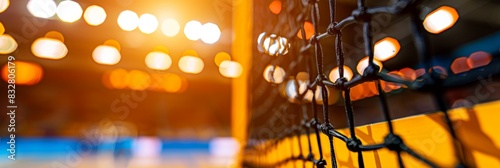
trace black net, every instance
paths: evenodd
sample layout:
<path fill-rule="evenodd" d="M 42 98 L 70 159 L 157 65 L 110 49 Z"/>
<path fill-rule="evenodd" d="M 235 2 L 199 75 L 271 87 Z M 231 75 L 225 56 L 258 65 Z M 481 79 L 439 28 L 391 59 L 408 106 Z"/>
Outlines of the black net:
<path fill-rule="evenodd" d="M 424 92 L 432 95 L 438 110 L 442 111 L 449 135 L 453 138 L 454 150 L 458 162 L 457 167 L 473 166 L 466 163 L 463 153 L 463 147 L 454 130 L 447 112 L 449 108 L 443 99 L 443 78 L 447 75 L 432 65 L 428 39 L 422 23 L 420 0 L 401 0 L 393 2 L 388 6 L 377 6 L 363 0 L 358 0 L 354 8 L 337 8 L 335 0 L 324 1 L 314 0 L 281 0 L 281 13 L 276 17 L 262 18 L 270 2 L 264 1 L 256 1 L 254 6 L 265 6 L 255 9 L 255 18 L 260 18 L 263 25 L 267 25 L 262 33 L 254 33 L 257 42 L 255 47 L 260 55 L 255 56 L 252 70 L 255 75 L 252 85 L 253 108 L 250 120 L 248 145 L 245 150 L 245 167 L 278 167 L 292 161 L 300 160 L 306 163 L 312 163 L 316 167 L 337 167 L 334 141 L 343 141 L 348 149 L 358 155 L 357 167 L 364 167 L 363 152 L 385 148 L 396 153 L 399 166 L 404 167 L 404 161 L 400 155 L 407 154 L 432 167 L 437 167 L 437 165 L 407 146 L 404 140 L 394 132 L 393 122 L 383 84 L 387 82 L 418 92 Z M 413 50 L 419 57 L 412 59 L 406 59 L 415 64 L 421 65 L 425 72 L 415 79 L 409 79 L 389 74 L 374 58 L 374 31 L 374 19 L 380 19 L 392 15 L 409 17 L 407 28 L 412 37 Z M 382 144 L 363 144 L 356 134 L 355 127 L 360 123 L 355 123 L 351 92 L 353 88 L 364 83 L 369 83 L 376 91 L 379 107 L 383 117 L 388 129 Z M 359 27 L 362 41 L 363 55 L 367 57 L 365 66 L 361 68 L 360 74 L 352 76 L 345 76 L 350 69 L 344 69 L 345 65 L 353 65 L 353 59 L 346 58 L 346 52 L 352 52 L 342 40 L 348 39 L 350 44 L 355 44 L 352 29 L 354 25 Z M 270 162 L 259 158 L 267 154 L 286 138 L 297 138 L 292 145 L 308 147 L 304 151 L 301 147 L 299 152 L 281 153 L 283 159 Z M 331 92 L 341 92 L 343 106 L 331 106 Z M 320 139 L 321 134 L 327 135 L 329 143 L 329 150 L 325 152 Z M 349 135 L 345 135 L 336 130 L 338 126 L 349 129 Z M 326 74 L 333 67 L 338 67 L 333 79 Z M 299 136 L 313 134 L 317 138 L 304 140 Z M 331 117 L 331 111 L 336 111 L 338 116 Z M 285 94 L 288 100 L 283 101 L 280 96 Z M 314 149 L 319 151 L 317 155 L 312 154 Z M 270 82 L 277 85 L 268 88 Z M 327 154 L 331 160 L 327 166 Z M 343 16 L 347 11 L 352 11 L 349 15 Z M 284 76 L 294 76 L 285 80 Z M 322 26 L 319 22 L 328 24 Z M 337 12 L 342 14 L 337 17 Z M 343 111 L 344 115 L 337 112 Z M 309 36 L 311 29 L 313 34 Z"/>

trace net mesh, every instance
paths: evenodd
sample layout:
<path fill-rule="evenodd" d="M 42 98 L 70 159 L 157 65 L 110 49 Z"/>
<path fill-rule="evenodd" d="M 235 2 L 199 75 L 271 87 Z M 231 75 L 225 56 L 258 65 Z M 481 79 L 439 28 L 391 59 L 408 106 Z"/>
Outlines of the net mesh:
<path fill-rule="evenodd" d="M 244 165 L 250 167 L 278 167 L 293 161 L 302 161 L 305 165 L 310 162 L 316 167 L 338 167 L 335 150 L 334 141 L 342 141 L 351 152 L 357 153 L 357 167 L 364 167 L 363 154 L 368 151 L 379 150 L 384 148 L 396 153 L 398 165 L 404 167 L 404 161 L 401 155 L 405 153 L 432 167 L 438 167 L 435 163 L 424 157 L 406 145 L 404 141 L 394 130 L 393 122 L 382 82 L 390 82 L 409 89 L 432 94 L 435 102 L 443 115 L 449 134 L 453 139 L 455 154 L 458 160 L 457 167 L 466 167 L 461 143 L 457 137 L 447 112 L 449 107 L 444 102 L 442 88 L 443 73 L 430 65 L 430 53 L 425 31 L 420 16 L 419 0 L 399 0 L 388 6 L 368 7 L 366 0 L 358 0 L 357 5 L 350 15 L 341 20 L 337 19 L 337 8 L 335 0 L 328 0 L 328 7 L 321 6 L 322 9 L 328 8 L 329 16 L 321 15 L 319 0 L 281 0 L 281 14 L 276 18 L 266 18 L 265 23 L 274 25 L 267 32 L 258 35 L 256 48 L 262 56 L 253 67 L 255 73 L 262 74 L 267 82 L 274 83 L 283 83 L 285 74 L 297 74 L 295 78 L 286 82 L 285 88 L 265 87 L 265 84 L 253 81 L 253 104 L 259 104 L 258 109 L 252 110 L 250 126 L 255 128 L 251 132 L 258 128 L 260 118 L 269 118 L 273 120 L 279 120 L 283 118 L 291 118 L 280 125 L 272 125 L 273 131 L 266 131 L 264 127 L 259 130 L 260 137 L 251 139 L 246 148 Z M 382 68 L 374 58 L 373 27 L 373 17 L 380 14 L 401 15 L 408 15 L 410 19 L 409 25 L 418 57 L 417 63 L 422 64 L 427 71 L 416 79 L 412 80 L 392 75 Z M 353 87 L 367 82 L 376 89 L 380 106 L 388 131 L 382 143 L 363 144 L 356 133 L 353 107 L 351 97 Z M 362 34 L 364 53 L 367 57 L 366 67 L 361 68 L 361 73 L 352 77 L 345 71 L 352 71 L 345 67 L 347 61 L 344 54 L 343 31 L 353 24 L 359 24 L 362 28 Z M 332 123 L 330 111 L 331 92 L 341 92 L 343 99 L 343 110 L 347 119 L 344 124 L 348 129 L 349 134 L 345 135 L 335 129 L 336 123 Z M 295 149 L 298 145 L 299 151 L 289 150 L 289 153 L 277 152 L 281 159 L 270 161 L 266 158 L 281 142 L 295 138 L 289 149 Z M 335 59 L 337 69 L 334 80 L 327 77 L 324 59 Z M 320 16 L 328 18 L 328 27 L 320 27 Z M 277 100 L 281 91 L 290 99 L 285 103 Z M 325 53 L 323 49 L 325 46 L 334 48 L 335 53 Z M 321 138 L 324 134 L 328 139 L 328 144 L 321 143 Z M 300 138 L 303 134 L 316 136 L 316 138 Z M 329 150 L 324 152 L 324 145 L 328 145 Z M 323 42 L 333 38 L 333 43 Z M 254 2 L 258 5 L 267 5 L 261 2 Z M 277 88 L 279 92 L 271 92 Z M 312 37 L 308 31 L 313 31 Z M 300 147 L 307 146 L 306 150 Z"/>

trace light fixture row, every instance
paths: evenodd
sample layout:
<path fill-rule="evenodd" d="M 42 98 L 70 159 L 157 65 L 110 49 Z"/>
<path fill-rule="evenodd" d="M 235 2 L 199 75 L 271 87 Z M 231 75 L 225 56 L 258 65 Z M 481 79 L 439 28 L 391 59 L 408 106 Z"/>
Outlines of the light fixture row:
<path fill-rule="evenodd" d="M 107 14 L 103 7 L 96 5 L 92 5 L 83 10 L 79 3 L 71 0 L 63 0 L 58 4 L 53 0 L 30 0 L 27 5 L 28 10 L 33 16 L 41 18 L 50 18 L 56 15 L 61 21 L 70 23 L 78 21 L 82 16 L 87 23 L 92 26 L 97 26 L 103 23 L 107 19 Z M 137 13 L 131 10 L 124 10 L 119 15 L 117 19 L 118 26 L 125 31 L 132 31 L 137 29 L 146 34 L 152 34 L 160 27 L 161 32 L 168 37 L 174 37 L 180 32 L 181 28 L 179 22 L 171 18 L 164 19 L 161 23 L 155 15 L 149 13 L 145 13 L 139 16 Z M 199 21 L 193 20 L 187 23 L 184 28 L 184 35 L 190 40 L 195 41 L 200 39 L 207 44 L 212 44 L 216 42 L 220 39 L 221 33 L 219 26 L 213 23 L 209 23 L 201 24 Z M 7 8 L 9 6 L 1 4 L 4 0 L 0 4 L 0 14 L 3 7 Z"/>

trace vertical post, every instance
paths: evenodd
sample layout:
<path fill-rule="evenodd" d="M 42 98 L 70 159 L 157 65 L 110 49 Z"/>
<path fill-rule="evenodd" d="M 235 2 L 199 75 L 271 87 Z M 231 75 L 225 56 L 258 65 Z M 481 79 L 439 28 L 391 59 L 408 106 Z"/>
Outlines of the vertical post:
<path fill-rule="evenodd" d="M 248 107 L 249 97 L 248 93 L 249 87 L 248 88 L 249 80 L 249 73 L 251 69 L 252 42 L 253 12 L 253 5 L 252 1 L 240 0 L 233 0 L 232 3 L 233 7 L 232 20 L 233 33 L 232 54 L 233 60 L 239 62 L 243 68 L 243 72 L 241 76 L 232 81 L 232 87 L 231 126 L 231 135 L 240 143 L 241 149 L 246 145 L 247 135 Z M 236 167 L 241 167 L 243 158 L 242 154 L 242 150 L 240 150 L 237 160 Z"/>

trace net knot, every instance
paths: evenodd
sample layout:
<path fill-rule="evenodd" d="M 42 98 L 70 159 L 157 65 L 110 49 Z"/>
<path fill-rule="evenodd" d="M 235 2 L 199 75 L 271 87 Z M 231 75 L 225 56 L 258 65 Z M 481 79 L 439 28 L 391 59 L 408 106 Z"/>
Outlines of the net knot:
<path fill-rule="evenodd" d="M 360 7 L 352 11 L 352 16 L 353 16 L 355 20 L 362 21 L 370 21 L 371 17 L 372 16 L 368 13 L 367 12 L 367 8 L 365 7 Z"/>
<path fill-rule="evenodd" d="M 384 139 L 384 143 L 387 147 L 390 150 L 395 151 L 399 151 L 401 150 L 400 146 L 403 142 L 402 138 L 397 135 L 390 133 Z"/>
<path fill-rule="evenodd" d="M 360 150 L 361 141 L 359 139 L 355 138 L 349 138 L 346 143 L 348 149 L 353 152 L 359 152 Z"/>
<path fill-rule="evenodd" d="M 341 33 L 341 31 L 335 27 L 338 25 L 338 22 L 334 22 L 330 24 L 329 25 L 327 29 L 328 34 L 332 35 L 336 35 Z"/>

